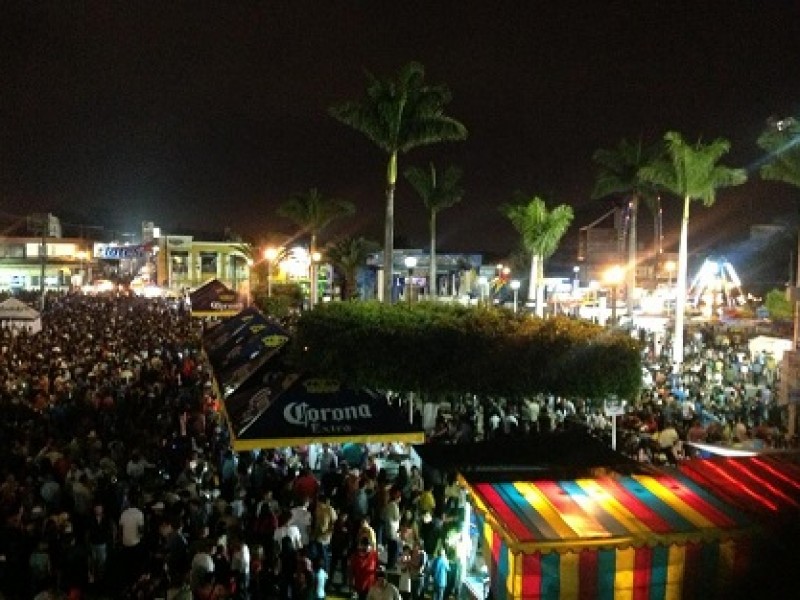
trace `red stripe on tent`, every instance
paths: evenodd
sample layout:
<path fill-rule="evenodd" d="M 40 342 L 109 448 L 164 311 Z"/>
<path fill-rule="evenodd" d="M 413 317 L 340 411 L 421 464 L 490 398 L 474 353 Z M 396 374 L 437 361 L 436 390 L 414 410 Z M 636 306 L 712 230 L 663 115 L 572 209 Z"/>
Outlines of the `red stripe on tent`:
<path fill-rule="evenodd" d="M 702 543 L 688 542 L 685 547 L 684 569 L 682 591 L 682 598 L 696 598 L 701 588 L 699 579 L 702 575 L 701 571 L 702 567 Z"/>
<path fill-rule="evenodd" d="M 596 550 L 585 550 L 580 552 L 579 557 L 579 600 L 593 600 L 598 597 L 598 554 Z"/>
<path fill-rule="evenodd" d="M 542 584 L 541 563 L 541 553 L 523 554 L 522 559 L 522 588 L 521 592 L 524 597 L 531 598 L 536 598 L 540 597 Z"/>
<path fill-rule="evenodd" d="M 749 478 L 752 482 L 754 486 L 769 492 L 774 500 L 780 499 L 795 507 L 800 506 L 795 500 L 785 493 L 774 484 L 758 473 L 755 469 L 759 468 L 755 465 L 746 465 L 736 461 L 732 461 L 727 464 L 731 469 L 744 476 Z"/>
<path fill-rule="evenodd" d="M 517 540 L 524 539 L 532 539 L 532 533 L 519 518 L 513 510 L 509 507 L 495 490 L 491 484 L 476 484 L 475 489 L 483 496 L 486 501 L 486 506 L 497 513 L 500 518 L 501 525 L 505 525 L 516 538 Z"/>
<path fill-rule="evenodd" d="M 648 546 L 643 546 L 635 549 L 634 562 L 633 593 L 633 600 L 649 600 L 650 592 L 652 561 L 652 548 Z"/>
<path fill-rule="evenodd" d="M 800 482 L 789 475 L 790 469 L 787 467 L 794 467 L 786 463 L 779 463 L 758 458 L 754 458 L 751 463 L 756 465 L 771 474 L 772 476 L 797 490 L 800 490 Z M 800 480 L 800 470 L 792 468 L 796 475 Z"/>
<path fill-rule="evenodd" d="M 662 481 L 679 499 L 694 509 L 718 527 L 736 527 L 738 524 L 728 516 L 706 501 L 686 486 L 677 478 L 671 477 L 666 481 Z"/>
<path fill-rule="evenodd" d="M 664 519 L 628 490 L 616 481 L 610 478 L 603 478 L 597 480 L 603 487 L 607 488 L 613 497 L 615 498 L 640 521 L 646 525 L 648 529 L 656 533 L 668 533 L 672 531 L 672 527 Z"/>
<path fill-rule="evenodd" d="M 743 504 L 746 508 L 754 509 L 758 512 L 766 508 L 776 512 L 777 506 L 736 479 L 722 468 L 708 460 L 688 461 L 681 469 L 703 486 L 714 490 L 718 490 L 727 494 L 735 504 Z"/>

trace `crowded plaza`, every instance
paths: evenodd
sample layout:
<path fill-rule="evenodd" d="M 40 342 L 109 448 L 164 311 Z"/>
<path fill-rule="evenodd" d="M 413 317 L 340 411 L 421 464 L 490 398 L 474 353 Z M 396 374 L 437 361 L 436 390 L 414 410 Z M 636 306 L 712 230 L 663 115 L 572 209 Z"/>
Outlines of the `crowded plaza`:
<path fill-rule="evenodd" d="M 329 444 L 234 452 L 210 371 L 201 347 L 202 322 L 192 319 L 183 301 L 143 298 L 125 294 L 53 294 L 47 296 L 41 332 L 5 327 L 0 332 L 3 405 L 0 492 L 4 520 L 0 532 L 0 590 L 5 598 L 196 598 L 311 599 L 334 598 L 433 600 L 467 597 L 460 556 L 465 494 L 452 476 L 430 477 L 403 444 Z M 692 442 L 754 448 L 793 446 L 774 398 L 778 363 L 769 353 L 749 354 L 745 338 L 708 328 L 689 336 L 684 371 L 675 374 L 668 366 L 667 351 L 655 356 L 653 346 L 644 344 L 645 362 L 654 375 L 620 420 L 620 450 L 636 460 L 672 466 L 698 452 Z M 414 420 L 426 429 L 429 445 L 523 438 L 553 431 L 581 428 L 607 441 L 612 425 L 601 404 L 585 399 L 540 396 L 514 401 L 487 398 L 445 406 L 426 404 L 416 408 Z"/>

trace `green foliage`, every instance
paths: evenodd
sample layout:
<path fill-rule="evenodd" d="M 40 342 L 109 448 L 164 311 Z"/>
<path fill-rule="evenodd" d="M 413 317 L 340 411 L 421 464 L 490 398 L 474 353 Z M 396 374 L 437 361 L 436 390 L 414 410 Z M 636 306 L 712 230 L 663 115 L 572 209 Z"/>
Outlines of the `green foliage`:
<path fill-rule="evenodd" d="M 266 287 L 260 287 L 253 291 L 252 298 L 253 302 L 260 310 L 266 314 L 282 319 L 299 310 L 302 305 L 303 299 L 303 292 L 301 287 L 297 284 L 273 283 L 272 288 L 272 295 L 268 297 Z"/>
<path fill-rule="evenodd" d="M 522 243 L 527 251 L 544 259 L 549 258 L 557 249 L 562 237 L 566 232 L 574 217 L 574 210 L 568 205 L 559 205 L 548 211 L 545 201 L 537 196 L 529 199 L 518 193 L 515 204 L 504 205 L 501 209 L 522 237 Z"/>
<path fill-rule="evenodd" d="M 792 118 L 785 121 L 786 126 L 782 127 L 772 126 L 762 133 L 757 142 L 762 149 L 768 152 L 765 165 L 761 167 L 760 174 L 763 179 L 780 181 L 800 188 L 800 121 Z"/>
<path fill-rule="evenodd" d="M 338 241 L 327 247 L 324 254 L 326 260 L 332 263 L 337 273 L 342 279 L 342 299 L 350 299 L 358 296 L 357 281 L 356 283 L 358 269 L 365 266 L 369 255 L 379 249 L 379 245 L 362 237 L 351 236 Z"/>
<path fill-rule="evenodd" d="M 706 206 L 711 206 L 715 202 L 717 189 L 725 187 L 740 185 L 746 181 L 746 173 L 743 169 L 731 168 L 718 164 L 721 159 L 730 150 L 730 143 L 724 139 L 717 139 L 707 144 L 698 141 L 696 144 L 687 143 L 678 132 L 668 132 L 664 137 L 666 148 L 666 154 L 639 170 L 639 176 L 643 181 L 651 183 L 670 192 L 681 199 L 699 200 Z"/>
<path fill-rule="evenodd" d="M 317 235 L 334 220 L 351 216 L 356 212 L 355 206 L 351 201 L 324 198 L 317 188 L 312 188 L 306 192 L 293 195 L 285 202 L 279 206 L 277 211 L 278 215 L 288 219 L 301 228 L 301 232 L 311 236 L 311 248 L 315 249 Z"/>
<path fill-rule="evenodd" d="M 429 303 L 386 305 L 375 302 L 360 303 L 332 303 L 303 314 L 298 321 L 292 356 L 299 367 L 342 379 L 354 385 L 430 394 L 469 393 L 498 396 L 519 397 L 541 392 L 597 398 L 610 394 L 631 398 L 639 391 L 641 373 L 640 353 L 636 342 L 626 334 L 613 332 L 588 322 L 562 318 L 542 320 L 500 309 Z"/>
<path fill-rule="evenodd" d="M 769 312 L 770 318 L 774 320 L 791 320 L 793 317 L 793 304 L 788 300 L 784 291 L 777 289 L 773 289 L 766 294 L 765 301 L 765 306 Z"/>

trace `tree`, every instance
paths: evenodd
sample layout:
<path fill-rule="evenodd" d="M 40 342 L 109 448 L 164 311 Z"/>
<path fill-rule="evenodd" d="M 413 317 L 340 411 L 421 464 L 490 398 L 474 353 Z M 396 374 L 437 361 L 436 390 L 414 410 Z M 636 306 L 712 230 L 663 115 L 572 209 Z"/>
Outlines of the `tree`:
<path fill-rule="evenodd" d="M 630 208 L 630 230 L 628 242 L 628 255 L 626 271 L 626 293 L 628 313 L 632 315 L 633 305 L 633 293 L 636 287 L 638 212 L 640 201 L 648 198 L 651 209 L 655 210 L 651 203 L 657 196 L 653 183 L 641 179 L 639 172 L 641 168 L 649 164 L 660 154 L 661 150 L 659 146 L 643 147 L 641 140 L 635 144 L 623 139 L 619 143 L 616 149 L 598 149 L 593 155 L 593 159 L 599 168 L 592 196 L 595 199 L 608 197 L 612 195 L 623 195 Z M 658 227 L 654 231 L 654 236 L 658 236 Z"/>
<path fill-rule="evenodd" d="M 683 199 L 683 208 L 680 233 L 679 254 L 676 288 L 676 303 L 675 330 L 673 340 L 673 361 L 676 367 L 682 364 L 684 348 L 684 324 L 687 288 L 688 254 L 688 228 L 691 200 L 700 200 L 707 208 L 715 203 L 717 189 L 742 184 L 747 180 L 745 170 L 726 167 L 718 164 L 720 160 L 730 149 L 729 141 L 722 139 L 718 139 L 706 144 L 699 142 L 693 145 L 686 142 L 678 132 L 668 132 L 664 137 L 666 145 L 666 154 L 640 170 L 640 176 L 644 181 L 648 181 Z"/>
<path fill-rule="evenodd" d="M 793 317 L 793 304 L 787 299 L 785 291 L 774 289 L 769 291 L 766 295 L 764 304 L 769 313 L 769 317 L 774 320 L 791 320 Z"/>
<path fill-rule="evenodd" d="M 376 251 L 379 245 L 362 237 L 350 236 L 331 245 L 325 251 L 325 257 L 341 275 L 343 280 L 341 299 L 351 299 L 357 296 L 357 277 L 358 269 L 364 266 L 370 254 Z"/>
<path fill-rule="evenodd" d="M 528 300 L 536 300 L 536 314 L 541 317 L 544 315 L 544 291 L 541 283 L 544 273 L 544 261 L 554 253 L 572 221 L 574 216 L 572 208 L 567 205 L 559 205 L 548 211 L 545 201 L 538 197 L 534 197 L 525 203 L 525 197 L 519 194 L 516 204 L 504 205 L 501 210 L 521 235 L 524 248 L 531 254 L 531 264 Z"/>
<path fill-rule="evenodd" d="M 412 167 L 405 171 L 406 178 L 422 200 L 429 213 L 430 247 L 430 265 L 429 276 L 431 297 L 435 298 L 438 294 L 436 263 L 436 223 L 438 212 L 444 209 L 451 207 L 463 199 L 463 190 L 458 184 L 464 172 L 459 168 L 449 165 L 439 177 L 433 162 L 428 168 Z"/>
<path fill-rule="evenodd" d="M 386 174 L 386 201 L 383 268 L 384 272 L 383 297 L 389 304 L 392 300 L 394 237 L 394 196 L 396 184 L 398 155 L 404 154 L 417 147 L 448 141 L 466 140 L 467 130 L 463 124 L 444 114 L 444 109 L 451 99 L 451 92 L 443 85 L 428 85 L 424 83 L 425 69 L 420 63 L 412 62 L 402 68 L 395 79 L 379 79 L 368 73 L 366 95 L 362 101 L 346 102 L 330 108 L 330 114 L 339 121 L 362 133 L 389 156 Z"/>
<path fill-rule="evenodd" d="M 295 194 L 277 208 L 278 215 L 288 219 L 301 228 L 301 232 L 310 235 L 310 252 L 316 251 L 317 246 L 317 237 L 331 222 L 337 219 L 352 216 L 355 212 L 355 205 L 351 202 L 345 200 L 324 198 L 317 188 L 311 188 L 307 192 Z"/>
<path fill-rule="evenodd" d="M 779 122 L 769 128 L 759 136 L 757 143 L 768 155 L 766 162 L 760 169 L 760 174 L 763 179 L 785 182 L 796 187 L 800 187 L 800 122 L 792 117 Z"/>

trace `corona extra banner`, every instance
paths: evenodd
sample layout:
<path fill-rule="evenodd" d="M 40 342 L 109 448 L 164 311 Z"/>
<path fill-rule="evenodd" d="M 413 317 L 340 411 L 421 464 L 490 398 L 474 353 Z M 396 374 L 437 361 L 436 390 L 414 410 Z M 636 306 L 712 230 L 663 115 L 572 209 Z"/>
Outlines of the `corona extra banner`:
<path fill-rule="evenodd" d="M 191 313 L 193 317 L 231 317 L 243 310 L 244 304 L 239 295 L 216 279 L 212 279 L 194 291 L 190 293 Z"/>
<path fill-rule="evenodd" d="M 286 373 L 274 372 L 257 386 L 251 385 L 227 398 L 224 403 L 231 430 L 233 448 L 238 451 L 262 448 L 276 448 L 314 443 L 375 442 L 402 441 L 412 443 L 424 442 L 424 432 L 409 424 L 407 417 L 392 406 L 384 395 L 369 391 L 348 388 L 336 380 Z"/>

